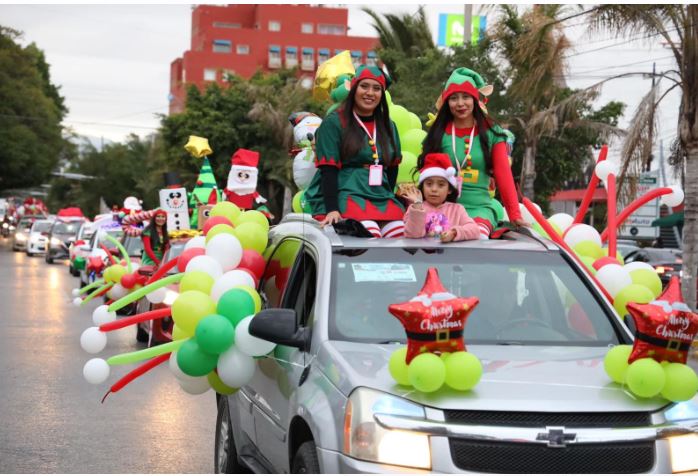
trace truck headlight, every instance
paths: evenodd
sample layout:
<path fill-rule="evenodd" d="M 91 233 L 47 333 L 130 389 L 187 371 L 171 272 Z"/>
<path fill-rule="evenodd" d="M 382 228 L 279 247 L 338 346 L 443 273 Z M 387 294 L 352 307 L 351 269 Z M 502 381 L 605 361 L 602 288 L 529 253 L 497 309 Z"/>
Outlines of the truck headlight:
<path fill-rule="evenodd" d="M 421 418 L 425 417 L 424 407 L 395 396 L 366 388 L 359 388 L 352 393 L 347 402 L 344 424 L 344 454 L 354 458 L 384 464 L 396 465 L 431 470 L 431 459 L 429 435 L 408 431 L 388 430 L 379 425 L 373 417 L 377 413 Z"/>
<path fill-rule="evenodd" d="M 62 241 L 54 237 L 52 237 L 50 241 L 50 244 L 55 247 L 57 247 L 61 246 L 62 242 Z"/>
<path fill-rule="evenodd" d="M 694 434 L 685 435 L 668 438 L 670 451 L 672 472 L 675 473 L 694 471 L 698 471 L 698 435 Z"/>

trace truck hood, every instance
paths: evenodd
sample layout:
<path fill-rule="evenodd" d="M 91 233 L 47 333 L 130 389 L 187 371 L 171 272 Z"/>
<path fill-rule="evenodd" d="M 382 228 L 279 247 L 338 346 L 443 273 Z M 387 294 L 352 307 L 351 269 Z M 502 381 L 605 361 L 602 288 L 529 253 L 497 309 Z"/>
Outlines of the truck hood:
<path fill-rule="evenodd" d="M 483 365 L 483 375 L 476 387 L 470 392 L 455 391 L 444 385 L 439 391 L 429 394 L 419 392 L 410 387 L 399 386 L 389 374 L 388 363 L 390 356 L 400 345 L 385 345 L 336 341 L 326 341 L 318 355 L 318 361 L 326 375 L 346 397 L 357 387 L 368 387 L 399 396 L 427 406 L 444 409 L 460 409 L 490 411 L 549 412 L 622 412 L 655 411 L 670 403 L 661 397 L 649 399 L 636 398 L 620 385 L 613 383 L 604 371 L 603 360 L 608 347 L 562 347 L 471 345 L 467 350 L 479 358 Z"/>

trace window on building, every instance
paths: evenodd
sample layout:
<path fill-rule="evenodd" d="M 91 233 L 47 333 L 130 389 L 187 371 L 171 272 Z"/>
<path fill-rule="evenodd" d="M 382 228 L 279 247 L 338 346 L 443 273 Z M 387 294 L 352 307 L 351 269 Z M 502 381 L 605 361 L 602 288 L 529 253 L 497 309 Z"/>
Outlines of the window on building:
<path fill-rule="evenodd" d="M 218 53 L 232 53 L 232 45 L 231 41 L 227 40 L 213 40 L 213 52 Z"/>
<path fill-rule="evenodd" d="M 334 53 L 335 56 L 343 52 L 344 51 L 346 50 L 342 49 L 336 49 L 335 48 Z"/>
<path fill-rule="evenodd" d="M 240 23 L 236 23 L 222 22 L 216 21 L 212 24 L 214 28 L 221 28 L 236 29 L 241 28 L 241 24 Z"/>
<path fill-rule="evenodd" d="M 314 29 L 313 23 L 302 23 L 301 28 L 301 32 L 305 34 L 311 34 L 313 33 Z"/>
<path fill-rule="evenodd" d="M 281 23 L 278 21 L 269 21 L 268 26 L 269 31 L 280 31 L 281 29 Z"/>
<path fill-rule="evenodd" d="M 245 55 L 249 54 L 250 50 L 249 45 L 238 44 L 236 47 L 236 53 L 240 55 Z"/>
<path fill-rule="evenodd" d="M 377 62 L 377 56 L 375 52 L 371 51 L 370 50 L 367 54 L 366 65 L 369 66 L 375 66 Z"/>
<path fill-rule="evenodd" d="M 285 60 L 285 64 L 287 68 L 292 68 L 298 66 L 298 51 L 296 47 L 292 47 L 288 46 L 290 47 L 286 47 Z"/>
<path fill-rule="evenodd" d="M 186 69 L 183 69 L 182 72 L 182 82 L 185 83 L 186 81 Z"/>
<path fill-rule="evenodd" d="M 302 48 L 302 55 L 301 68 L 302 70 L 311 71 L 315 69 L 314 52 L 314 48 Z"/>
<path fill-rule="evenodd" d="M 270 68 L 281 68 L 281 47 L 273 45 L 269 47 L 268 66 Z"/>
<path fill-rule="evenodd" d="M 353 50 L 355 51 L 351 51 L 351 54 L 352 62 L 355 68 L 359 66 L 362 62 L 362 52 L 357 50 Z"/>
<path fill-rule="evenodd" d="M 318 24 L 317 30 L 318 34 L 333 35 L 341 36 L 345 34 L 345 25 L 322 24 Z"/>
<path fill-rule="evenodd" d="M 318 66 L 329 60 L 330 54 L 330 50 L 326 48 L 320 48 L 318 51 Z"/>
<path fill-rule="evenodd" d="M 204 69 L 204 81 L 216 81 L 217 75 L 216 69 L 209 68 L 205 68 L 207 69 Z"/>

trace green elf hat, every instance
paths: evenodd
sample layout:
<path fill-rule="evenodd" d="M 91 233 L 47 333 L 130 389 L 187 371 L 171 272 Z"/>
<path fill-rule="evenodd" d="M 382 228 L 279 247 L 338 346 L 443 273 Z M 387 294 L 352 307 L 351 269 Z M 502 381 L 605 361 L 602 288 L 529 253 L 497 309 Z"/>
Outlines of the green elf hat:
<path fill-rule="evenodd" d="M 380 83 L 384 90 L 388 89 L 391 83 L 390 77 L 377 66 L 368 66 L 362 64 L 356 69 L 356 73 L 351 82 L 351 87 L 363 79 L 372 79 Z"/>
<path fill-rule="evenodd" d="M 480 98 L 480 95 L 484 96 L 488 96 L 492 93 L 493 89 L 492 85 L 488 85 L 478 73 L 468 68 L 463 67 L 455 69 L 444 86 L 444 89 L 437 103 L 437 109 L 440 109 L 443 103 L 447 100 L 449 96 L 457 92 L 462 92 L 467 94 L 478 100 L 482 109 L 486 112 L 483 102 Z"/>

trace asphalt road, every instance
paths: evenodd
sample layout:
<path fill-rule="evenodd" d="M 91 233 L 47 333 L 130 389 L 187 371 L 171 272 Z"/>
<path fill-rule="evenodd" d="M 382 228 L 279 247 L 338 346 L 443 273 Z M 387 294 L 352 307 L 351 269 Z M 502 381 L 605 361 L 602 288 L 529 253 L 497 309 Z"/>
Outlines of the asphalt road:
<path fill-rule="evenodd" d="M 79 341 L 81 333 L 92 324 L 91 314 L 98 301 L 79 308 L 73 307 L 71 291 L 77 284 L 77 279 L 69 275 L 67 266 L 62 260 L 48 266 L 42 257 L 29 258 L 23 253 L 12 253 L 7 239 L 0 239 L 0 473 L 209 473 L 213 471 L 214 437 L 216 410 L 214 392 L 192 397 L 180 389 L 165 363 L 100 403 L 101 398 L 116 380 L 131 370 L 133 366 L 113 367 L 108 382 L 97 386 L 87 383 L 82 376 L 83 364 L 92 357 L 81 349 Z M 107 348 L 97 356 L 103 358 L 144 348 L 135 338 L 135 328 L 110 333 Z"/>

